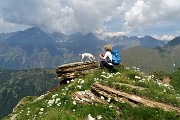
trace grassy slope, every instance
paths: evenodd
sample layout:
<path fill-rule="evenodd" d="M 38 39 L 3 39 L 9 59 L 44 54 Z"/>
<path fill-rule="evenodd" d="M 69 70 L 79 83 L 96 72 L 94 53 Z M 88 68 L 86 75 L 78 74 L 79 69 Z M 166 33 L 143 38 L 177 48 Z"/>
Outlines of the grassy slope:
<path fill-rule="evenodd" d="M 72 94 L 77 91 L 82 91 L 90 89 L 92 84 L 96 82 L 102 83 L 117 89 L 121 91 L 125 91 L 132 94 L 136 94 L 145 98 L 158 101 L 175 106 L 180 107 L 180 97 L 178 93 L 179 88 L 174 89 L 172 86 L 166 86 L 155 80 L 153 75 L 151 76 L 147 76 L 137 71 L 126 69 L 118 68 L 119 73 L 113 74 L 99 70 L 86 76 L 83 76 L 74 80 L 74 81 L 67 85 L 63 85 L 56 91 L 47 95 L 43 99 L 36 102 L 31 102 L 36 98 L 32 97 L 28 97 L 23 100 L 24 104 L 19 107 L 14 114 L 17 114 L 17 119 L 23 120 L 28 118 L 41 120 L 52 120 L 56 119 L 67 120 L 83 120 L 87 119 L 89 115 L 96 119 L 102 117 L 103 120 L 120 120 L 118 119 L 127 120 L 140 120 L 144 119 L 149 120 L 147 119 L 155 120 L 166 119 L 172 120 L 179 119 L 175 112 L 166 112 L 161 109 L 157 108 L 142 107 L 142 106 L 137 107 L 133 107 L 126 103 L 118 103 L 113 101 L 107 102 L 107 100 L 101 100 L 105 102 L 103 103 L 85 104 L 81 104 L 76 102 L 71 99 Z M 119 86 L 118 83 L 127 83 L 132 85 L 136 85 L 147 88 L 146 90 L 142 91 L 135 89 L 130 88 L 126 86 Z M 177 84 L 175 81 L 178 81 L 180 75 L 178 70 L 178 72 L 174 74 L 175 80 L 173 85 L 179 86 L 179 81 Z M 139 79 L 135 78 L 135 76 L 142 77 Z"/>
<path fill-rule="evenodd" d="M 180 70 L 175 72 L 172 74 L 172 79 L 171 83 L 173 86 L 176 91 L 177 89 L 178 94 L 180 94 Z"/>
<path fill-rule="evenodd" d="M 122 52 L 122 62 L 127 65 L 132 67 L 133 66 L 138 67 L 144 71 L 148 73 L 151 73 L 157 71 L 171 72 L 175 69 L 177 69 L 180 65 L 180 60 L 179 62 L 180 56 L 180 52 L 177 51 L 180 51 L 180 46 L 176 46 L 175 50 L 174 48 L 166 47 L 168 48 L 165 48 L 153 49 L 137 47 L 132 48 Z M 173 68 L 173 62 L 172 62 L 173 60 L 176 64 L 175 68 Z M 174 55 L 172 58 L 172 51 L 174 51 Z"/>

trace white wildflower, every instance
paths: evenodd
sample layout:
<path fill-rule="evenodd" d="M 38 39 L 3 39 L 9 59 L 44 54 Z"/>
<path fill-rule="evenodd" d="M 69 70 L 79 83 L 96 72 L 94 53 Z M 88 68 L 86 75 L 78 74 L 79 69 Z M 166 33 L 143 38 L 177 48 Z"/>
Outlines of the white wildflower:
<path fill-rule="evenodd" d="M 136 69 L 136 67 L 134 66 L 131 68 Z"/>
<path fill-rule="evenodd" d="M 83 84 L 84 82 L 84 80 L 83 80 L 79 83 Z"/>
<path fill-rule="evenodd" d="M 73 101 L 73 104 L 76 105 L 76 101 Z"/>
<path fill-rule="evenodd" d="M 78 82 L 79 83 L 84 79 L 79 79 Z"/>
<path fill-rule="evenodd" d="M 148 76 L 147 80 L 150 81 L 148 80 L 152 79 L 151 76 Z"/>
<path fill-rule="evenodd" d="M 116 73 L 114 74 L 117 75 L 118 75 L 122 73 L 118 72 Z"/>
<path fill-rule="evenodd" d="M 98 120 L 102 119 L 102 117 L 103 116 L 99 115 L 97 117 Z"/>
<path fill-rule="evenodd" d="M 139 80 L 138 82 L 143 82 L 143 80 Z"/>
<path fill-rule="evenodd" d="M 55 100 L 54 98 L 53 100 L 49 100 L 48 102 L 48 106 L 52 106 L 54 104 Z"/>
<path fill-rule="evenodd" d="M 112 108 L 114 106 L 110 105 L 109 108 Z"/>
<path fill-rule="evenodd" d="M 73 113 L 74 112 L 77 110 L 73 109 Z"/>
<path fill-rule="evenodd" d="M 77 85 L 77 88 L 81 89 L 82 87 L 79 85 Z"/>
<path fill-rule="evenodd" d="M 44 108 L 40 108 L 40 111 L 44 111 Z"/>
<path fill-rule="evenodd" d="M 105 99 L 104 96 L 99 97 L 103 100 Z"/>
<path fill-rule="evenodd" d="M 53 95 L 52 94 L 52 99 L 53 99 L 57 96 L 59 95 L 57 94 Z"/>
<path fill-rule="evenodd" d="M 160 87 L 162 84 L 161 82 L 157 82 L 157 83 Z"/>
<path fill-rule="evenodd" d="M 106 78 L 106 76 L 104 75 L 102 75 L 100 76 Z"/>
<path fill-rule="evenodd" d="M 165 87 L 169 87 L 169 85 L 168 84 L 164 84 Z"/>
<path fill-rule="evenodd" d="M 65 90 L 68 91 L 68 89 L 69 88 L 65 87 Z"/>
<path fill-rule="evenodd" d="M 88 118 L 87 120 L 95 120 L 95 118 L 93 118 L 89 113 Z"/>
<path fill-rule="evenodd" d="M 100 79 L 98 78 L 94 78 L 94 81 L 98 81 Z"/>
<path fill-rule="evenodd" d="M 61 104 L 61 102 L 56 105 L 58 106 L 62 105 Z"/>
<path fill-rule="evenodd" d="M 60 100 L 60 98 L 56 98 L 55 103 L 56 105 Z"/>
<path fill-rule="evenodd" d="M 141 79 L 141 77 L 137 76 L 135 76 L 135 79 Z"/>
<path fill-rule="evenodd" d="M 103 74 L 107 73 L 103 71 L 102 74 Z"/>
<path fill-rule="evenodd" d="M 39 112 L 39 115 L 43 114 L 43 112 Z"/>
<path fill-rule="evenodd" d="M 70 82 L 71 81 L 67 81 L 68 85 Z"/>
<path fill-rule="evenodd" d="M 109 98 L 108 97 L 107 102 L 110 102 L 111 100 L 111 98 Z"/>
<path fill-rule="evenodd" d="M 164 89 L 163 92 L 166 92 L 166 89 Z"/>
<path fill-rule="evenodd" d="M 113 74 L 109 74 L 109 76 L 107 77 L 112 78 L 113 76 Z"/>

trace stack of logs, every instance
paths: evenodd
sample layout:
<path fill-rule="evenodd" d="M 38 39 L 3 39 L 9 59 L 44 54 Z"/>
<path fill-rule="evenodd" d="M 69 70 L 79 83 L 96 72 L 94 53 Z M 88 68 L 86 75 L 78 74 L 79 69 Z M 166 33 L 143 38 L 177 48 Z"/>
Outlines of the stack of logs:
<path fill-rule="evenodd" d="M 78 77 L 78 76 L 87 74 L 92 71 L 98 68 L 98 63 L 96 62 L 92 62 L 88 63 L 84 62 L 74 62 L 76 63 L 71 63 L 62 65 L 57 67 L 56 71 L 57 77 L 57 79 L 68 80 Z"/>

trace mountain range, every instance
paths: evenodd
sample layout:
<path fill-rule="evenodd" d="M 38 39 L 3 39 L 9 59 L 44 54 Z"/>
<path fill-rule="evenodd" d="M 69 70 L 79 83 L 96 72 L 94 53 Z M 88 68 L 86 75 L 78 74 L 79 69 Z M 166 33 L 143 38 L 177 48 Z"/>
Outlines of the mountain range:
<path fill-rule="evenodd" d="M 43 68 L 53 68 L 58 65 L 70 62 L 80 61 L 80 57 L 79 54 L 86 52 L 91 53 L 96 57 L 98 62 L 98 57 L 99 53 L 104 52 L 103 47 L 106 44 L 112 44 L 114 48 L 118 49 L 121 51 L 126 50 L 133 47 L 139 46 L 145 48 L 152 48 L 165 46 L 165 42 L 156 39 L 150 36 L 146 36 L 139 38 L 135 36 L 131 37 L 124 36 L 106 37 L 104 40 L 100 39 L 91 33 L 86 34 L 76 33 L 68 35 L 61 33 L 47 33 L 38 28 L 34 27 L 23 31 L 19 31 L 10 33 L 0 33 L 0 68 L 18 70 L 22 69 Z"/>

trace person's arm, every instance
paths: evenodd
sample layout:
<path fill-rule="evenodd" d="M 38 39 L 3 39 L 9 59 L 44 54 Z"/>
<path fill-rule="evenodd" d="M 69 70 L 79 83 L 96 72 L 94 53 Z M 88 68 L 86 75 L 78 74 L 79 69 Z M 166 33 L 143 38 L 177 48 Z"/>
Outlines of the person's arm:
<path fill-rule="evenodd" d="M 99 55 L 100 59 L 105 60 L 104 58 L 104 54 L 102 53 L 100 54 Z"/>

